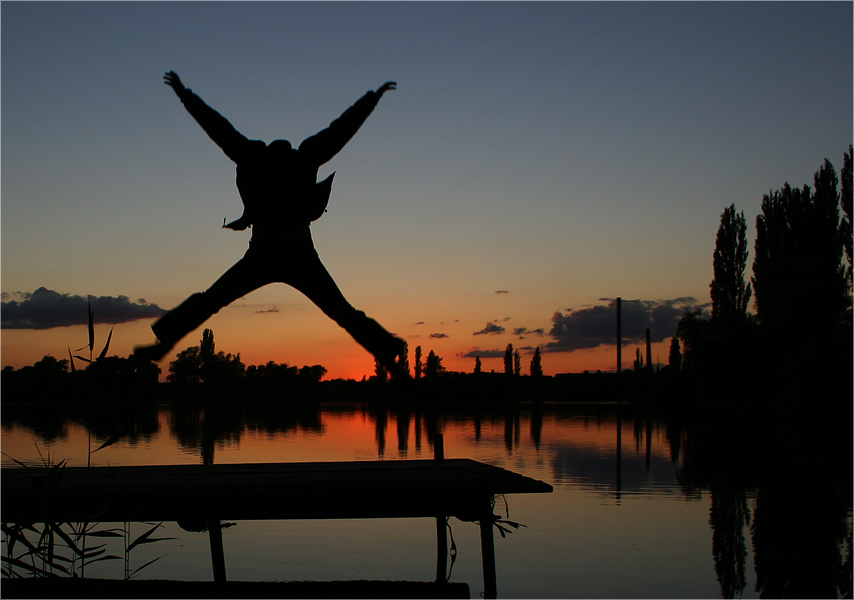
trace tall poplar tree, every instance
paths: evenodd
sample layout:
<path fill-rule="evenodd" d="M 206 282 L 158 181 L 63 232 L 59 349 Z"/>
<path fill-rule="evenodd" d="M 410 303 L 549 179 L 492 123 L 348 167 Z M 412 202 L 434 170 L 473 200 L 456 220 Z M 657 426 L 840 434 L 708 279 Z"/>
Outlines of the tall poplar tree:
<path fill-rule="evenodd" d="M 415 353 L 414 378 L 417 380 L 421 378 L 423 369 L 422 362 L 422 349 L 420 345 L 416 346 Z"/>
<path fill-rule="evenodd" d="M 814 191 L 808 186 L 793 189 L 787 182 L 782 189 L 763 197 L 761 214 L 757 216 L 753 284 L 756 300 L 757 316 L 764 327 L 798 337 L 825 333 L 839 324 L 848 302 L 848 284 L 842 260 L 844 249 L 840 232 L 838 180 L 832 164 L 827 160 L 814 177 Z"/>
<path fill-rule="evenodd" d="M 842 198 L 838 190 L 838 178 L 831 163 L 827 159 L 815 174 L 813 187 L 791 188 L 787 182 L 781 190 L 764 196 L 761 214 L 757 216 L 753 284 L 756 301 L 756 311 L 766 346 L 763 355 L 767 366 L 774 366 L 781 375 L 801 374 L 807 376 L 820 372 L 837 373 L 848 379 L 851 369 L 850 307 L 851 303 L 850 285 L 844 258 L 846 251 L 844 221 L 840 220 L 839 208 Z"/>
<path fill-rule="evenodd" d="M 745 271 L 748 254 L 748 247 L 746 235 L 746 223 L 743 212 L 737 213 L 733 204 L 722 213 L 716 240 L 716 245 L 713 257 L 714 278 L 710 284 L 710 293 L 712 301 L 712 318 L 726 326 L 744 321 L 747 315 L 747 310 L 752 292 L 751 284 L 745 282 Z"/>
<path fill-rule="evenodd" d="M 513 375 L 513 348 L 512 344 L 508 343 L 505 351 L 504 360 L 504 370 L 505 374 L 509 375 Z"/>
<path fill-rule="evenodd" d="M 854 234 L 852 227 L 852 184 L 852 154 L 854 154 L 854 146 L 849 145 L 849 150 L 844 156 L 843 167 L 841 171 L 841 187 L 840 200 L 843 211 L 842 222 L 840 226 L 840 232 L 845 250 L 848 263 L 848 277 L 849 293 L 852 282 L 852 234 Z"/>
<path fill-rule="evenodd" d="M 539 377 L 543 375 L 543 371 L 541 361 L 541 356 L 539 347 L 537 347 L 531 361 L 530 366 L 530 375 L 533 377 Z"/>

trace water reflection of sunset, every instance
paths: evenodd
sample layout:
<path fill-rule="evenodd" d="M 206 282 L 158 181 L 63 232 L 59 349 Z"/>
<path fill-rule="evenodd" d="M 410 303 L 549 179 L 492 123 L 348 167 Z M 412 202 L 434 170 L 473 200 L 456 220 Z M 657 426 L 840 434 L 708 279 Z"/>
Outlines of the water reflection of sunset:
<path fill-rule="evenodd" d="M 470 418 L 440 417 L 432 424 L 426 423 L 423 411 L 374 412 L 365 407 L 347 406 L 325 410 L 321 416 L 307 418 L 295 415 L 286 425 L 267 427 L 242 414 L 237 406 L 220 415 L 215 404 L 203 411 L 184 406 L 175 413 L 162 407 L 156 415 L 158 430 L 123 436 L 118 442 L 91 454 L 91 464 L 168 464 L 200 461 L 200 441 L 206 420 L 216 424 L 212 430 L 216 463 L 228 463 L 431 458 L 433 454 L 433 437 L 436 432 L 444 433 L 446 455 L 458 458 L 465 448 L 476 448 L 479 458 L 511 463 L 521 457 L 544 457 L 554 454 L 558 448 L 571 448 L 573 452 L 609 456 L 616 455 L 616 416 L 548 413 L 540 418 L 533 417 L 528 409 L 506 415 L 492 414 L 473 422 Z M 3 444 L 6 455 L 24 462 L 39 462 L 39 452 L 56 460 L 68 459 L 70 466 L 86 465 L 88 448 L 96 449 L 107 437 L 89 439 L 85 428 L 80 422 L 66 421 L 60 434 L 38 442 L 38 450 L 31 434 L 15 426 L 3 428 Z M 632 422 L 621 422 L 621 452 L 627 456 L 647 453 L 647 430 L 636 431 Z M 656 429 L 650 432 L 650 454 L 658 459 L 669 459 L 669 452 L 664 434 Z M 226 418 L 225 429 L 219 421 Z"/>
<path fill-rule="evenodd" d="M 257 405 L 236 403 L 176 404 L 169 406 L 104 404 L 94 407 L 11 405 L 3 410 L 3 468 L 14 466 L 12 458 L 38 465 L 41 455 L 77 466 L 86 465 L 90 439 L 81 422 L 93 424 L 92 448 L 98 448 L 119 424 L 125 434 L 118 442 L 90 455 L 94 465 L 201 463 L 203 454 L 219 463 L 432 459 L 435 434 L 442 432 L 447 458 L 472 458 L 552 484 L 554 493 L 542 495 L 511 494 L 496 501 L 495 514 L 526 525 L 496 544 L 500 591 L 508 597 L 712 597 L 720 595 L 722 576 L 753 561 L 753 546 L 764 541 L 751 538 L 750 525 L 728 519 L 730 503 L 740 501 L 756 523 L 775 531 L 792 529 L 791 510 L 757 511 L 760 495 L 751 487 L 737 494 L 721 483 L 715 466 L 709 467 L 690 431 L 670 422 L 621 414 L 615 405 L 518 404 L 436 412 L 431 406 L 388 402 L 384 404 L 301 405 L 297 402 Z M 390 571 L 403 578 L 430 571 L 435 548 L 435 524 L 423 520 L 392 522 L 356 521 L 342 523 L 242 522 L 224 532 L 229 576 L 235 579 L 304 578 L 314 572 L 329 578 L 385 577 Z M 162 535 L 178 538 L 168 557 L 152 566 L 146 577 L 208 579 L 211 567 L 205 564 L 206 541 L 168 522 Z M 471 523 L 450 519 L 459 554 L 453 578 L 473 584 L 472 597 L 480 595 L 479 529 Z M 764 500 L 765 508 L 801 506 L 800 496 L 792 500 L 787 470 L 778 482 L 774 469 L 751 468 L 768 464 L 747 451 L 723 467 L 730 474 L 747 463 L 752 476 L 764 474 L 781 494 Z M 808 489 L 803 491 L 842 527 L 822 529 L 823 543 L 838 552 L 836 533 L 850 526 L 850 509 Z M 745 542 L 742 558 L 710 551 L 724 537 Z M 800 542 L 775 537 L 756 552 L 788 552 Z M 804 540 L 814 540 L 817 522 L 801 516 Z M 756 576 L 747 568 L 743 590 L 753 590 Z M 815 580 L 811 563 L 797 576 L 808 582 Z M 765 570 L 763 582 L 792 575 Z M 835 474 L 816 477 L 829 486 Z M 839 475 L 849 482 L 850 468 Z"/>
<path fill-rule="evenodd" d="M 620 548 L 643 547 L 644 561 L 628 554 L 619 559 L 625 581 L 645 577 L 636 565 L 655 572 L 657 562 L 677 553 L 683 562 L 687 556 L 699 566 L 686 574 L 671 574 L 685 596 L 713 596 L 716 590 L 707 547 L 707 505 L 686 502 L 678 494 L 664 436 L 654 428 L 651 438 L 652 477 L 661 464 L 670 469 L 668 494 L 658 494 L 645 477 L 645 427 L 636 434 L 633 422 L 621 422 L 624 482 L 616 482 L 616 414 L 606 406 L 590 412 L 581 407 L 524 405 L 508 410 L 485 410 L 477 417 L 468 411 L 438 415 L 427 406 L 332 405 L 327 407 L 274 405 L 260 410 L 250 406 L 210 404 L 201 409 L 197 406 L 150 407 L 156 418 L 141 414 L 138 422 L 148 423 L 117 443 L 91 454 L 92 465 L 200 463 L 204 434 L 214 436 L 214 463 L 368 460 L 432 459 L 435 434 L 442 432 L 447 458 L 470 458 L 522 473 L 554 485 L 555 493 L 530 498 L 515 493 L 498 499 L 495 512 L 526 525 L 506 539 L 496 539 L 500 591 L 515 597 L 550 597 L 559 589 L 564 597 L 580 590 L 588 597 L 596 596 L 614 562 L 594 560 L 595 556 L 622 556 Z M 410 523 L 374 521 L 331 522 L 327 524 L 287 522 L 242 522 L 224 532 L 229 577 L 259 579 L 283 576 L 302 578 L 318 573 L 327 578 L 386 577 L 391 567 L 405 578 L 426 570 L 429 579 L 435 541 L 435 524 L 416 519 Z M 205 546 L 171 523 L 162 534 L 181 538 L 181 547 L 170 548 L 170 557 L 155 564 L 146 577 L 209 578 L 209 566 L 204 565 Z M 454 580 L 472 583 L 474 596 L 479 594 L 480 573 L 478 527 L 452 518 L 452 532 L 460 553 L 454 568 Z M 59 434 L 38 441 L 42 453 L 78 466 L 87 464 L 88 435 L 80 423 L 66 421 Z M 38 462 L 32 431 L 22 424 L 6 420 L 3 432 L 4 452 L 17 459 Z M 642 525 L 664 519 L 681 523 L 677 536 Z M 630 596 L 629 589 L 616 584 L 607 589 L 616 596 Z M 107 438 L 106 430 L 91 440 L 94 449 Z M 264 550 L 259 554 L 257 540 L 265 539 Z M 636 502 L 656 495 L 658 502 Z"/>

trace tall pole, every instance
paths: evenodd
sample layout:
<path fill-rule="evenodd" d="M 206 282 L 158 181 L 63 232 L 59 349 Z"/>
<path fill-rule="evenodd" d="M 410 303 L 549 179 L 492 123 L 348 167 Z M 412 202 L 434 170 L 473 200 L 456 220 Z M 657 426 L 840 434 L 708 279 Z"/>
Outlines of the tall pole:
<path fill-rule="evenodd" d="M 653 371 L 652 359 L 651 340 L 651 333 L 648 327 L 645 332 L 646 338 L 646 360 L 647 370 Z"/>
<path fill-rule="evenodd" d="M 617 364 L 617 374 L 621 373 L 622 360 L 621 343 L 622 338 L 621 333 L 621 306 L 622 300 L 620 296 L 616 300 L 616 322 Z"/>

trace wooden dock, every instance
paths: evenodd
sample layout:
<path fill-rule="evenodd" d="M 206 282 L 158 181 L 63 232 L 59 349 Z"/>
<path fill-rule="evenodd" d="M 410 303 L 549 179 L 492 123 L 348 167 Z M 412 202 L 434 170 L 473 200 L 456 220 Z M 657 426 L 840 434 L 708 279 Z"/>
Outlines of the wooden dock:
<path fill-rule="evenodd" d="M 493 539 L 493 497 L 499 494 L 552 492 L 552 487 L 546 483 L 470 459 L 443 459 L 439 455 L 436 460 L 141 466 L 72 467 L 56 470 L 52 474 L 34 469 L 2 469 L 0 517 L 4 523 L 91 521 L 111 522 L 132 521 L 175 521 L 186 527 L 209 527 L 215 581 L 225 582 L 225 566 L 219 522 L 225 520 L 326 519 L 430 517 L 437 519 L 438 554 L 437 581 L 443 576 L 446 556 L 445 517 L 453 516 L 465 521 L 480 521 L 485 595 L 492 598 L 497 594 Z"/>

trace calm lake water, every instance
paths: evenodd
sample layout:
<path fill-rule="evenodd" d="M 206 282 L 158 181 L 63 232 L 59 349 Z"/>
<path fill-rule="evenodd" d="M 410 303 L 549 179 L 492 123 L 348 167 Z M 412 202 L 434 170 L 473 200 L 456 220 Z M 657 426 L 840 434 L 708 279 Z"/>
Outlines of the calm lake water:
<path fill-rule="evenodd" d="M 401 460 L 432 457 L 435 433 L 443 433 L 446 457 L 468 457 L 551 483 L 553 494 L 509 495 L 496 501 L 496 512 L 524 526 L 503 537 L 495 530 L 499 598 L 692 598 L 780 596 L 831 597 L 851 594 L 851 498 L 850 423 L 847 441 L 806 422 L 798 435 L 774 425 L 760 433 L 755 425 L 721 430 L 706 423 L 641 417 L 615 405 L 541 405 L 536 403 L 477 413 L 436 414 L 424 409 L 349 404 L 295 409 L 265 405 L 151 406 L 84 408 L 38 407 L 3 409 L 2 434 L 3 468 L 18 466 L 10 458 L 32 465 L 67 459 L 70 466 L 172 464 L 363 460 Z M 326 580 L 373 579 L 433 581 L 436 568 L 436 525 L 433 519 L 238 522 L 223 531 L 227 577 L 232 580 Z M 169 539 L 136 547 L 131 554 L 131 570 L 161 556 L 137 575 L 146 579 L 212 580 L 208 534 L 187 532 L 167 522 L 156 535 Z M 472 598 L 484 593 L 478 525 L 451 519 L 451 533 L 457 549 L 449 580 L 470 584 Z M 123 578 L 123 561 L 108 561 L 87 567 L 86 577 Z M 117 443 L 89 454 L 118 430 L 124 433 Z M 143 524 L 132 524 L 133 535 L 146 531 Z"/>

